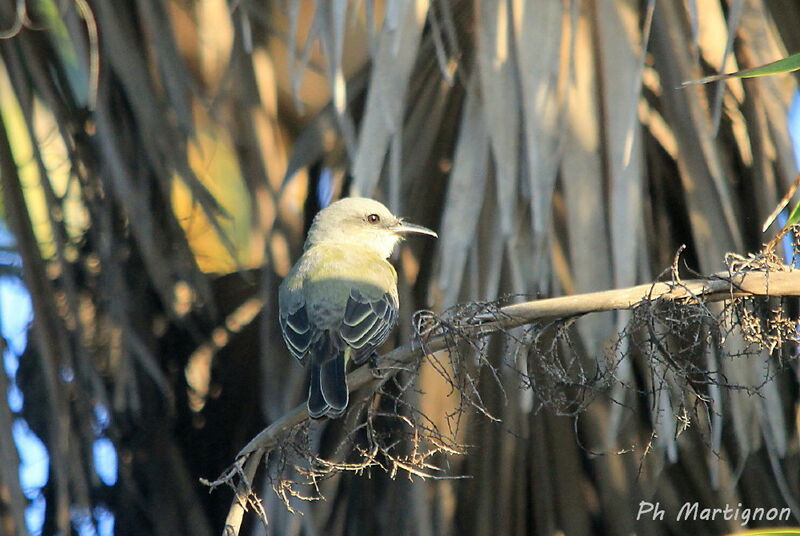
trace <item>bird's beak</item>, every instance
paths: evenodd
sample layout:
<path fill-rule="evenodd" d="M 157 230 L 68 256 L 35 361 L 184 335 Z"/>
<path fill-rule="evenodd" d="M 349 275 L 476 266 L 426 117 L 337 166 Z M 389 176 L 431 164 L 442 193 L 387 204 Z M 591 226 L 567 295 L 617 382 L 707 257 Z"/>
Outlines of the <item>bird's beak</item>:
<path fill-rule="evenodd" d="M 430 229 L 423 226 L 418 225 L 406 222 L 400 221 L 396 225 L 392 226 L 392 230 L 396 233 L 401 234 L 405 234 L 412 233 L 429 235 L 438 238 L 437 233 Z"/>

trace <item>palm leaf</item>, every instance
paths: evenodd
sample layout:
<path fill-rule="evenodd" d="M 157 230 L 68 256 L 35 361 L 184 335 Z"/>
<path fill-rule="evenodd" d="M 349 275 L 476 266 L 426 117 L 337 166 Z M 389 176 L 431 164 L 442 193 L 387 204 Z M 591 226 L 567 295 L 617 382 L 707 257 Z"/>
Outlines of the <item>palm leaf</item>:
<path fill-rule="evenodd" d="M 703 84 L 733 78 L 752 78 L 793 72 L 800 69 L 800 53 L 795 53 L 785 58 L 760 66 L 729 73 L 708 76 L 695 80 L 684 81 L 681 85 L 685 87 L 692 85 Z"/>

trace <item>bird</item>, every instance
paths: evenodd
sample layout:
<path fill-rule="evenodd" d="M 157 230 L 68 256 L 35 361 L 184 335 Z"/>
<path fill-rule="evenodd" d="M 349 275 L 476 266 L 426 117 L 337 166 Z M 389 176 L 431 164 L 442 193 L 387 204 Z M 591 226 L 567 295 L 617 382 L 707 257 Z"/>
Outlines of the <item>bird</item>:
<path fill-rule="evenodd" d="M 342 417 L 350 400 L 345 371 L 349 361 L 357 366 L 377 357 L 376 350 L 388 337 L 398 320 L 397 272 L 388 260 L 397 244 L 408 234 L 414 233 L 439 237 L 431 229 L 410 223 L 392 214 L 386 206 L 376 200 L 360 197 L 345 197 L 320 210 L 313 219 L 300 257 L 283 280 L 279 289 L 279 322 L 283 338 L 290 353 L 301 362 L 307 362 L 310 372 L 307 405 L 309 416 L 315 419 Z"/>

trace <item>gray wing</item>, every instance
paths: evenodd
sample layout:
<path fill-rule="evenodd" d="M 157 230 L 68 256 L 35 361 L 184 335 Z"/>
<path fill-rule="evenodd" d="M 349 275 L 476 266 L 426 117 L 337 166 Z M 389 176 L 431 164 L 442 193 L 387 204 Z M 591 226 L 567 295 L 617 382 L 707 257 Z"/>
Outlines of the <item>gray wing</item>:
<path fill-rule="evenodd" d="M 280 307 L 279 321 L 283 337 L 290 352 L 294 357 L 301 361 L 306 357 L 312 345 L 314 332 L 308 318 L 304 301 L 300 298 L 295 300 L 289 300 L 292 302 L 285 307 Z"/>
<path fill-rule="evenodd" d="M 369 299 L 356 289 L 352 289 L 345 308 L 343 320 L 339 329 L 339 334 L 347 345 L 355 350 L 351 356 L 355 364 L 359 364 L 368 358 L 375 349 L 385 341 L 397 320 L 397 305 L 396 298 L 387 292 L 376 299 Z"/>

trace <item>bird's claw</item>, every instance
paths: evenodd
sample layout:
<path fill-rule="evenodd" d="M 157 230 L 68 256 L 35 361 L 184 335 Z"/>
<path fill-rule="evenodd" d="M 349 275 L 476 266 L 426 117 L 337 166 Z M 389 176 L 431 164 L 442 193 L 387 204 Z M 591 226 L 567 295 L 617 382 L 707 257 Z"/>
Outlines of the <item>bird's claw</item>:
<path fill-rule="evenodd" d="M 371 371 L 374 378 L 377 379 L 383 379 L 384 375 L 378 367 L 378 362 L 379 356 L 377 352 L 373 351 L 368 360 L 368 365 Z"/>

